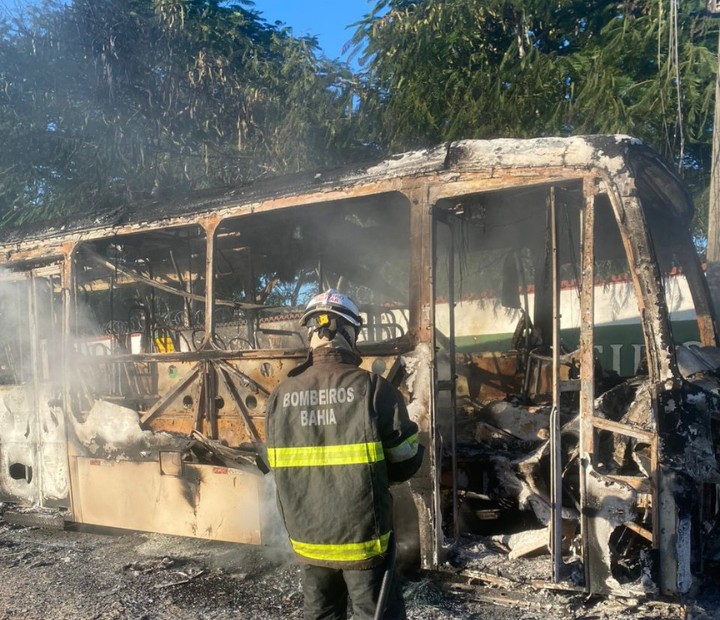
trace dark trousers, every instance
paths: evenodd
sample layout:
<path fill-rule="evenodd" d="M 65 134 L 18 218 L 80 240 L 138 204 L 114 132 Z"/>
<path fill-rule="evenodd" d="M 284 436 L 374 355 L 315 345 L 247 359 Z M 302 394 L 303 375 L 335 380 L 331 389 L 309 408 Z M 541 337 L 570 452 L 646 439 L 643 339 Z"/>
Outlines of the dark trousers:
<path fill-rule="evenodd" d="M 302 585 L 304 596 L 304 620 L 347 620 L 348 598 L 352 601 L 353 620 L 373 620 L 386 567 L 384 563 L 377 567 L 365 570 L 343 570 L 302 564 Z M 381 617 L 385 620 L 406 620 L 404 600 L 397 580 L 393 579 L 387 600 L 385 614 Z"/>

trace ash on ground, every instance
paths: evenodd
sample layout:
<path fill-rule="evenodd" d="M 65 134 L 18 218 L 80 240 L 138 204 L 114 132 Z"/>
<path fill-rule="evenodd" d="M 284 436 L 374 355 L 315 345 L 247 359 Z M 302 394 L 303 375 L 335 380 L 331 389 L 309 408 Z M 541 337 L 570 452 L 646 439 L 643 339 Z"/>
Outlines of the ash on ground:
<path fill-rule="evenodd" d="M 0 620 L 138 620 L 303 619 L 298 568 L 286 550 L 241 545 L 144 533 L 106 533 L 50 529 L 12 524 L 0 519 Z M 546 556 L 510 561 L 490 538 L 468 537 L 447 550 L 449 561 L 438 571 L 404 571 L 403 579 L 409 620 L 544 620 L 548 617 L 592 619 L 719 618 L 718 599 L 707 593 L 703 602 L 663 601 L 594 596 L 549 585 L 550 563 Z"/>

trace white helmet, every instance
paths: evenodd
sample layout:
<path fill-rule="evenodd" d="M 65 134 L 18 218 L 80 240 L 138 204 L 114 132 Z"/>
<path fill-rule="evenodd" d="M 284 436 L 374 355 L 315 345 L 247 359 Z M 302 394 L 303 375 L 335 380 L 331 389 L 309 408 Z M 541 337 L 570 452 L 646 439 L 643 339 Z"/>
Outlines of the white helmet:
<path fill-rule="evenodd" d="M 323 327 L 329 323 L 332 318 L 327 315 L 332 315 L 342 318 L 354 327 L 358 331 L 362 325 L 362 320 L 357 305 L 347 296 L 334 289 L 330 289 L 317 295 L 310 300 L 300 321 L 300 325 L 312 328 L 318 328 Z"/>

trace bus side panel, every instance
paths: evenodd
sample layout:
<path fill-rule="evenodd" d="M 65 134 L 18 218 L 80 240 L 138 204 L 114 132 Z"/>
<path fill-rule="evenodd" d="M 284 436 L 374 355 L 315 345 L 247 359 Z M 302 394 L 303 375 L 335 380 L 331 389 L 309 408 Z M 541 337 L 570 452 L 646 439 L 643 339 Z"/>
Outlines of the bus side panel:
<path fill-rule="evenodd" d="M 162 452 L 157 461 L 112 460 L 71 455 L 74 507 L 74 520 L 82 523 L 249 544 L 261 544 L 261 477 L 255 474 L 219 466 L 183 463 L 180 453 Z"/>
<path fill-rule="evenodd" d="M 31 388 L 27 386 L 3 386 L 0 390 L 0 500 L 40 506 L 57 507 L 68 505 L 69 481 L 67 459 L 67 446 L 63 413 L 53 406 L 52 395 L 41 386 L 36 401 L 32 397 Z"/>

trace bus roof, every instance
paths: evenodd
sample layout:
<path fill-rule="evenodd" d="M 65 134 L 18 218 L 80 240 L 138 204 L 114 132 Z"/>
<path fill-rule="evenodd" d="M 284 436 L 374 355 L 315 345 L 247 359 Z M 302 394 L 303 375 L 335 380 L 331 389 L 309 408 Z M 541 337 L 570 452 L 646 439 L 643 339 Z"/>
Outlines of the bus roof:
<path fill-rule="evenodd" d="M 451 171 L 466 172 L 491 170 L 500 175 L 503 170 L 522 169 L 563 168 L 601 171 L 613 178 L 623 194 L 638 191 L 644 204 L 655 210 L 673 214 L 687 224 L 692 217 L 692 200 L 686 187 L 665 160 L 638 140 L 624 135 L 601 135 L 597 136 L 557 137 L 522 139 L 463 140 L 400 154 L 377 161 L 334 169 L 263 178 L 244 185 L 214 189 L 144 200 L 114 208 L 96 209 L 90 204 L 85 212 L 51 220 L 6 225 L 0 232 L 0 245 L 64 238 L 82 232 L 107 229 L 119 233 L 147 224 L 194 216 L 237 205 L 250 204 L 281 197 L 337 189 L 348 189 L 365 184 L 405 177 L 415 177 Z"/>

